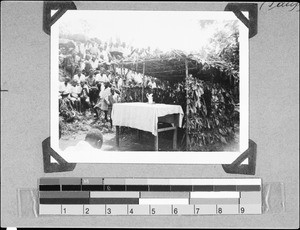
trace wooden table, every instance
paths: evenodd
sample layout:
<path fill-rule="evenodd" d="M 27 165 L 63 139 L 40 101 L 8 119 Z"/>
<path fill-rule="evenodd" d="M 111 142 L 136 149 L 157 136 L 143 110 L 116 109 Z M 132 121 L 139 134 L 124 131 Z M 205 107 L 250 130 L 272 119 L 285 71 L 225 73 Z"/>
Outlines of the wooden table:
<path fill-rule="evenodd" d="M 182 126 L 183 111 L 180 105 L 157 104 L 153 104 L 137 102 L 130 103 L 117 103 L 113 105 L 112 116 L 113 125 L 117 126 L 116 127 L 116 144 L 119 148 L 119 130 L 121 126 L 124 126 L 134 128 L 145 131 L 150 132 L 155 136 L 155 151 L 158 151 L 158 133 L 166 131 L 174 130 L 173 137 L 173 149 L 176 150 L 177 148 L 177 128 Z M 172 125 L 172 127 L 158 128 L 158 123 L 160 122 L 168 123 Z"/>

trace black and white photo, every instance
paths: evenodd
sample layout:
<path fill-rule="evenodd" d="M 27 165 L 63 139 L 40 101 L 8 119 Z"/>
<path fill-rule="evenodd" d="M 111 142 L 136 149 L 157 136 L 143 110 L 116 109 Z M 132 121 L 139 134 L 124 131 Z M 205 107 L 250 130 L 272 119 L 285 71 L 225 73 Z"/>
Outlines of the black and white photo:
<path fill-rule="evenodd" d="M 51 29 L 51 147 L 71 162 L 101 163 L 229 163 L 248 148 L 248 29 L 235 16 L 232 12 L 160 11 L 81 11 L 67 11 Z"/>

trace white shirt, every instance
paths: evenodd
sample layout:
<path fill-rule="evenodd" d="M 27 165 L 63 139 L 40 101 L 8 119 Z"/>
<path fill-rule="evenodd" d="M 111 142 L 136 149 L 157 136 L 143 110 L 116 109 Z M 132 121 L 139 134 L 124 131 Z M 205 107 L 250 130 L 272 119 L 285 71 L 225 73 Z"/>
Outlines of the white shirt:
<path fill-rule="evenodd" d="M 97 74 L 95 78 L 96 81 L 103 82 L 108 82 L 109 80 L 106 74 L 102 74 L 101 76 L 101 74 Z"/>
<path fill-rule="evenodd" d="M 107 51 L 105 50 L 104 50 L 99 54 L 102 55 L 103 55 L 103 59 L 104 61 L 109 62 L 109 56 Z"/>
<path fill-rule="evenodd" d="M 108 97 L 111 93 L 111 89 L 112 88 L 108 87 L 107 88 L 101 91 L 99 95 L 101 99 L 105 99 L 108 100 Z"/>
<path fill-rule="evenodd" d="M 71 87 L 72 87 L 68 82 L 66 86 L 65 83 L 66 82 L 61 82 L 59 85 L 59 91 L 63 93 L 71 93 Z"/>
<path fill-rule="evenodd" d="M 85 69 L 85 62 L 81 62 L 79 67 L 81 71 L 84 69 Z"/>
<path fill-rule="evenodd" d="M 119 89 L 123 84 L 123 79 L 121 78 L 119 78 L 118 83 L 117 84 Z"/>
<path fill-rule="evenodd" d="M 156 83 L 154 82 L 149 82 L 148 85 L 152 88 L 157 88 Z"/>
<path fill-rule="evenodd" d="M 85 75 L 81 73 L 80 78 L 77 74 L 75 75 L 74 75 L 73 79 L 78 81 L 80 84 L 81 81 L 85 81 L 86 77 Z"/>
<path fill-rule="evenodd" d="M 71 92 L 72 96 L 76 96 L 77 94 L 77 97 L 79 93 L 80 94 L 82 90 L 82 87 L 79 85 L 75 86 L 72 86 L 71 88 Z"/>
<path fill-rule="evenodd" d="M 90 60 L 90 63 L 93 69 L 96 69 L 97 68 L 99 64 L 99 60 L 97 59 L 95 59 L 95 61 Z"/>

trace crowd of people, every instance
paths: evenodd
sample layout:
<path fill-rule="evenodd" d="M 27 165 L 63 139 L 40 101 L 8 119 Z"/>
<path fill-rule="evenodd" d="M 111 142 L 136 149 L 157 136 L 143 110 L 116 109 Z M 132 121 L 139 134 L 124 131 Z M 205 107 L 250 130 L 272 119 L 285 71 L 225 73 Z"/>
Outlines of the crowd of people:
<path fill-rule="evenodd" d="M 125 86 L 141 86 L 153 88 L 157 88 L 156 79 L 149 76 L 144 76 L 140 73 L 128 69 L 122 68 L 117 64 L 119 59 L 132 55 L 133 59 L 136 55 L 140 55 L 147 50 L 135 50 L 131 47 L 126 46 L 125 43 L 120 44 L 105 43 L 89 42 L 85 43 L 77 41 L 77 42 L 67 39 L 60 39 L 59 60 L 60 75 L 59 80 L 59 98 L 60 112 L 66 108 L 76 111 L 81 115 L 86 116 L 86 111 L 89 109 L 96 119 L 101 118 L 103 113 L 105 122 L 109 121 L 112 126 L 111 113 L 113 104 L 120 102 L 121 88 Z"/>

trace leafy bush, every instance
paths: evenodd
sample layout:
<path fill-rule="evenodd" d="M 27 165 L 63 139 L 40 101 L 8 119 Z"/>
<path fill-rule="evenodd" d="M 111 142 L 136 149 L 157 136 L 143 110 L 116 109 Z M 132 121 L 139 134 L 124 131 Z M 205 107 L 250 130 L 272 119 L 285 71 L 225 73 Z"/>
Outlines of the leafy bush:
<path fill-rule="evenodd" d="M 208 151 L 214 151 L 220 149 L 215 149 L 219 143 L 226 144 L 234 140 L 235 132 L 235 128 L 239 122 L 239 113 L 234 102 L 234 96 L 232 90 L 228 89 L 224 89 L 221 85 L 215 83 L 205 82 L 190 76 L 187 79 L 186 85 L 188 93 L 187 97 L 188 115 L 188 121 L 187 125 L 189 140 L 189 150 Z"/>

